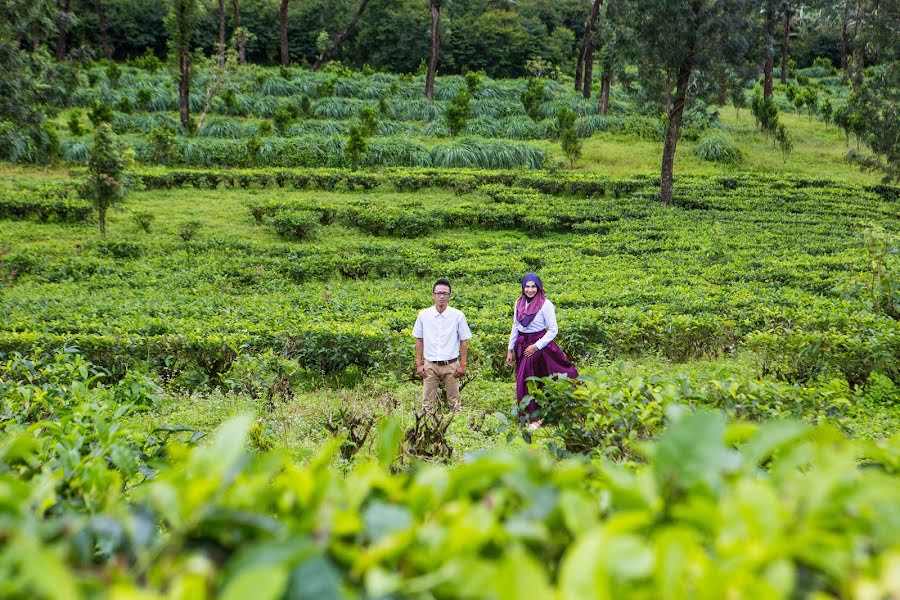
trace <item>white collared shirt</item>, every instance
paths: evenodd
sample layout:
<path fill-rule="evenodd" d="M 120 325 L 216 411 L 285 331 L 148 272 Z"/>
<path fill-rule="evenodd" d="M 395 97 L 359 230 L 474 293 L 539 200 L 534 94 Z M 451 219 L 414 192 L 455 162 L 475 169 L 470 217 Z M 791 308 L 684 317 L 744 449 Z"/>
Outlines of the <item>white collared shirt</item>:
<path fill-rule="evenodd" d="M 513 323 L 510 336 L 508 350 L 514 350 L 516 341 L 520 333 L 533 333 L 546 329 L 546 332 L 535 344 L 540 351 L 555 338 L 558 332 L 558 326 L 553 303 L 545 298 L 544 303 L 538 313 L 535 314 L 534 318 L 527 327 L 523 327 L 515 318 L 515 303 L 513 313 Z"/>
<path fill-rule="evenodd" d="M 412 334 L 415 338 L 423 339 L 424 345 L 424 359 L 430 362 L 437 361 L 446 361 L 455 359 L 460 355 L 459 346 L 460 342 L 471 338 L 471 333 L 464 314 L 460 311 L 449 306 L 441 313 L 433 306 L 419 312 Z"/>

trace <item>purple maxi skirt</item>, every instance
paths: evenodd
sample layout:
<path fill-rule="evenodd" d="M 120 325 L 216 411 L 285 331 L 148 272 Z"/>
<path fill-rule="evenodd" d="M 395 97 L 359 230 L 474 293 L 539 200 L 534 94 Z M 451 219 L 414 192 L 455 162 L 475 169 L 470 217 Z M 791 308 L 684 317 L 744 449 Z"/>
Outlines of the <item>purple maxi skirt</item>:
<path fill-rule="evenodd" d="M 552 341 L 541 350 L 528 357 L 524 356 L 524 351 L 528 346 L 537 342 L 546 332 L 546 330 L 532 333 L 520 333 L 516 341 L 514 351 L 517 365 L 516 384 L 517 403 L 521 403 L 522 399 L 528 394 L 527 383 L 527 377 L 545 377 L 558 374 L 564 374 L 571 378 L 578 378 L 578 372 L 572 363 L 556 343 Z M 528 413 L 534 412 L 537 408 L 536 402 L 532 399 L 526 408 Z"/>

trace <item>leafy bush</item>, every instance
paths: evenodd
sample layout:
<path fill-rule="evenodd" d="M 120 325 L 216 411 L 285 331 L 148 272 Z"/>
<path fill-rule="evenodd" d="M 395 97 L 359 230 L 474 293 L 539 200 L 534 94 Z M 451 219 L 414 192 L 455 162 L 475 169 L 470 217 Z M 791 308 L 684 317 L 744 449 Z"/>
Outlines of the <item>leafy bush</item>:
<path fill-rule="evenodd" d="M 291 238 L 300 240 L 309 238 L 312 233 L 319 227 L 320 213 L 309 210 L 284 210 L 276 213 L 269 220 L 280 236 L 287 238 Z"/>
<path fill-rule="evenodd" d="M 449 131 L 452 136 L 457 136 L 465 127 L 469 117 L 470 111 L 470 100 L 468 91 L 465 89 L 460 89 L 448 106 L 445 115 L 445 121 Z"/>
<path fill-rule="evenodd" d="M 152 224 L 155 219 L 155 215 L 153 213 L 146 211 L 134 211 L 131 216 L 132 220 L 137 227 L 139 229 L 145 233 L 150 233 Z"/>
<path fill-rule="evenodd" d="M 536 122 L 539 121 L 541 116 L 539 110 L 544 97 L 545 84 L 543 80 L 538 78 L 533 78 L 528 80 L 527 88 L 522 92 L 521 100 L 527 115 Z"/>
<path fill-rule="evenodd" d="M 79 137 L 85 135 L 87 132 L 87 127 L 82 122 L 83 112 L 79 109 L 75 108 L 70 111 L 67 122 L 67 126 L 69 131 L 72 136 Z"/>
<path fill-rule="evenodd" d="M 190 242 L 202 227 L 203 223 L 195 220 L 191 220 L 183 223 L 179 226 L 178 235 L 184 242 Z"/>

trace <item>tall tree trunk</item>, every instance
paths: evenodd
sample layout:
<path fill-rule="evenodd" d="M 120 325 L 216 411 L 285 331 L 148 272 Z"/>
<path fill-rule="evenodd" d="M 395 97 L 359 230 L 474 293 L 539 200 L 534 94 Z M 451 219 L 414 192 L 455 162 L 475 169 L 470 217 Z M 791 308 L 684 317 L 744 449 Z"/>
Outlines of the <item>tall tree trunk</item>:
<path fill-rule="evenodd" d="M 576 65 L 574 87 L 575 91 L 581 91 L 583 80 L 584 52 L 585 49 L 583 43 L 582 44 L 579 49 L 578 59 Z"/>
<path fill-rule="evenodd" d="M 604 72 L 601 79 L 601 83 L 600 94 L 598 104 L 598 115 L 603 116 L 607 114 L 609 106 L 609 97 L 611 81 L 611 76 L 609 72 Z"/>
<path fill-rule="evenodd" d="M 594 35 L 599 14 L 602 4 L 602 0 L 593 0 L 591 12 L 587 21 L 582 46 L 583 78 L 582 91 L 584 98 L 590 98 L 591 94 L 593 65 Z"/>
<path fill-rule="evenodd" d="M 239 0 L 232 0 L 232 4 L 233 16 L 235 24 L 235 28 L 238 33 L 237 37 L 238 55 L 238 61 L 240 65 L 246 65 L 246 41 L 241 26 L 240 10 L 239 5 Z"/>
<path fill-rule="evenodd" d="M 93 0 L 99 23 L 103 46 L 104 58 L 108 60 L 111 58 L 111 53 L 107 28 L 106 26 L 105 15 L 101 0 Z"/>
<path fill-rule="evenodd" d="M 179 79 L 179 96 L 180 120 L 185 132 L 189 132 L 190 122 L 190 71 L 191 61 L 190 54 L 184 50 L 180 56 L 179 65 L 180 78 Z"/>
<path fill-rule="evenodd" d="M 783 37 L 781 63 L 781 73 L 780 80 L 782 84 L 787 84 L 788 66 L 789 42 L 790 28 L 790 23 L 792 12 L 789 2 L 784 2 L 783 5 L 784 12 L 783 19 Z"/>
<path fill-rule="evenodd" d="M 843 72 L 847 66 L 847 62 L 846 58 L 847 54 L 847 34 L 849 19 L 849 12 L 851 0 L 846 0 L 844 6 L 843 14 L 842 18 L 841 37 L 840 64 L 840 68 Z"/>
<path fill-rule="evenodd" d="M 440 43 L 439 20 L 440 16 L 441 0 L 429 0 L 431 15 L 431 49 L 425 83 L 425 95 L 428 100 L 433 100 L 435 77 L 439 54 Z"/>
<path fill-rule="evenodd" d="M 763 65 L 764 83 L 763 90 L 765 99 L 771 99 L 773 91 L 774 51 L 775 13 L 774 0 L 767 0 L 765 10 L 765 57 Z"/>
<path fill-rule="evenodd" d="M 225 61 L 225 57 L 226 41 L 225 37 L 226 33 L 225 22 L 225 0 L 218 0 L 219 22 L 218 57 L 218 64 L 219 68 L 223 68 Z"/>
<path fill-rule="evenodd" d="M 106 228 L 106 208 L 101 206 L 98 210 L 98 223 L 101 236 L 105 238 Z"/>
<path fill-rule="evenodd" d="M 360 0 L 359 6 L 344 31 L 335 38 L 329 46 L 327 50 L 320 54 L 312 66 L 311 71 L 315 72 L 330 58 L 334 51 L 346 38 L 350 33 L 354 26 L 365 10 L 369 0 Z"/>
<path fill-rule="evenodd" d="M 288 8 L 289 0 L 280 0 L 279 16 L 280 36 L 280 60 L 282 66 L 289 66 L 290 60 L 288 46 L 288 34 L 287 30 L 288 12 Z"/>
<path fill-rule="evenodd" d="M 852 57 L 853 61 L 851 78 L 851 83 L 854 91 L 858 92 L 861 86 L 863 77 L 863 58 L 860 49 L 858 34 L 861 20 L 860 9 L 860 0 L 856 0 L 854 12 L 855 19 L 853 37 L 853 44 Z"/>
<path fill-rule="evenodd" d="M 672 105 L 668 115 L 668 121 L 662 156 L 660 198 L 663 203 L 668 205 L 672 203 L 674 175 L 674 159 L 685 105 L 688 86 L 693 67 L 694 57 L 694 48 L 692 43 L 691 50 L 687 54 L 679 67 L 676 83 L 676 87 Z"/>
<path fill-rule="evenodd" d="M 65 0 L 65 3 L 61 0 L 57 0 L 57 8 L 60 14 L 60 19 L 56 49 L 56 58 L 59 60 L 64 60 L 67 52 L 67 35 L 70 16 L 71 0 Z"/>

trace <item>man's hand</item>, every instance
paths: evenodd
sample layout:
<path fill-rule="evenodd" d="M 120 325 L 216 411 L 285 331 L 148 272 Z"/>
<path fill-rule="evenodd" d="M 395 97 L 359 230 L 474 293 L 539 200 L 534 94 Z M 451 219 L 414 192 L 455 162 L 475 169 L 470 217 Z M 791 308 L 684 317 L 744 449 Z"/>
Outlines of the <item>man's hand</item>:
<path fill-rule="evenodd" d="M 463 376 L 465 374 L 466 368 L 465 364 L 459 363 L 454 372 L 454 377 L 459 378 Z"/>
<path fill-rule="evenodd" d="M 538 350 L 537 345 L 533 344 L 529 346 L 523 352 L 524 356 L 531 356 L 537 352 Z"/>
<path fill-rule="evenodd" d="M 510 350 L 507 354 L 506 359 L 506 364 L 512 368 L 515 368 L 515 364 L 516 364 L 514 352 Z"/>
<path fill-rule="evenodd" d="M 426 377 L 425 368 L 424 364 L 419 364 L 421 365 L 417 365 L 416 370 L 417 374 L 423 379 Z"/>

